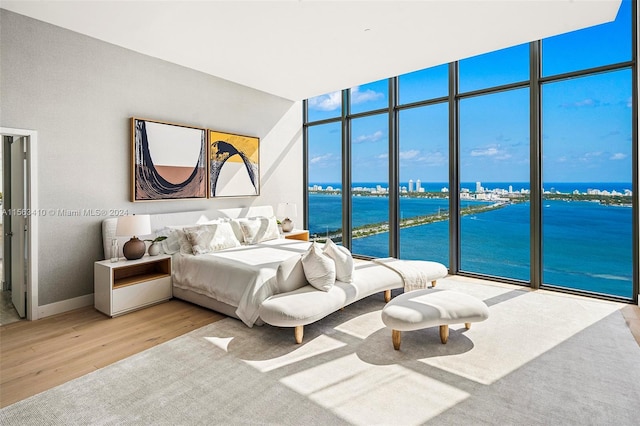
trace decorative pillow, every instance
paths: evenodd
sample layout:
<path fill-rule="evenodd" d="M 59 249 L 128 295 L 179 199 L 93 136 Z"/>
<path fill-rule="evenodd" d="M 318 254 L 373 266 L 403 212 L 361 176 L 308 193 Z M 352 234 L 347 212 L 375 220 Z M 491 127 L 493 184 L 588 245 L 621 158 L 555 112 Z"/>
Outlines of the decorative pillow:
<path fill-rule="evenodd" d="M 308 284 L 302 263 L 301 255 L 296 255 L 283 261 L 278 267 L 276 273 L 276 284 L 278 293 L 283 293 L 295 290 Z"/>
<path fill-rule="evenodd" d="M 240 247 L 241 245 L 240 241 L 237 238 L 233 230 L 230 222 L 226 221 L 223 221 L 215 225 L 215 231 L 214 236 L 210 244 L 211 251 L 217 251 L 229 248 Z"/>
<path fill-rule="evenodd" d="M 302 256 L 301 260 L 305 276 L 308 282 L 313 286 L 319 290 L 328 291 L 333 287 L 336 277 L 336 271 L 335 262 L 330 258 L 322 253 L 319 245 L 314 242 L 306 252 Z"/>
<path fill-rule="evenodd" d="M 193 254 L 192 248 L 183 229 L 183 226 L 175 227 L 177 226 L 168 226 L 169 231 L 166 238 L 161 244 L 164 253 L 169 254 L 173 254 L 179 252 L 183 254 Z"/>
<path fill-rule="evenodd" d="M 212 250 L 210 246 L 215 234 L 216 225 L 197 225 L 199 226 L 183 228 L 188 240 L 192 247 L 192 254 L 197 255 L 205 254 L 211 252 Z"/>
<path fill-rule="evenodd" d="M 200 225 L 193 227 L 185 228 L 184 231 L 192 247 L 192 251 L 194 255 L 199 255 L 221 250 L 228 248 L 239 247 L 240 244 L 228 222 L 210 222 L 207 224 Z"/>
<path fill-rule="evenodd" d="M 331 239 L 327 239 L 324 246 L 323 253 L 335 261 L 336 279 L 343 282 L 349 283 L 353 282 L 354 264 L 351 252 L 345 247 L 336 245 Z"/>
<path fill-rule="evenodd" d="M 224 220 L 229 222 L 232 228 L 237 240 L 241 243 L 244 243 L 244 237 L 239 220 L 237 219 L 230 219 L 226 218 Z"/>
<path fill-rule="evenodd" d="M 243 235 L 244 242 L 247 244 L 253 244 L 279 238 L 279 235 L 276 218 L 257 217 L 255 218 L 250 218 L 238 219 Z"/>

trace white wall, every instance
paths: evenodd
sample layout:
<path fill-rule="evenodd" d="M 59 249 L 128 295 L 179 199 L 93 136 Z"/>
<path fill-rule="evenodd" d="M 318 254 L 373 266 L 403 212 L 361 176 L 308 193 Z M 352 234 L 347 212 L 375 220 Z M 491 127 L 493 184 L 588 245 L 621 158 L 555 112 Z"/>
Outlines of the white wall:
<path fill-rule="evenodd" d="M 0 61 L 1 127 L 38 130 L 39 208 L 49 210 L 126 209 L 131 213 L 155 213 L 268 204 L 275 205 L 283 201 L 294 202 L 302 207 L 302 121 L 301 104 L 293 102 L 137 53 L 1 9 L 0 22 Z M 130 203 L 130 120 L 132 116 L 164 121 L 259 137 L 261 141 L 260 153 L 261 195 L 257 197 Z M 64 216 L 59 214 L 40 217 L 38 294 L 40 307 L 71 299 L 86 299 L 93 291 L 93 262 L 103 257 L 100 230 L 101 217 Z M 249 59 L 245 62 L 259 72 L 268 72 Z"/>

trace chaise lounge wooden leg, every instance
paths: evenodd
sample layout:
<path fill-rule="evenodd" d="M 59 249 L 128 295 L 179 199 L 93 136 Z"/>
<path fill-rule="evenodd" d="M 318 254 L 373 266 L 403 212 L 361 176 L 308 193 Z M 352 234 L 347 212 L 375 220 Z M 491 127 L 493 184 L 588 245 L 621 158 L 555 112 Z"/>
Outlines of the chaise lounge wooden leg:
<path fill-rule="evenodd" d="M 466 324 L 465 322 L 465 327 L 466 329 L 470 329 L 471 325 L 471 323 L 467 322 Z"/>
<path fill-rule="evenodd" d="M 433 289 L 435 286 L 436 288 L 436 282 L 438 281 L 434 280 L 431 282 L 432 284 Z"/>
<path fill-rule="evenodd" d="M 449 334 L 449 329 L 448 325 L 440 325 L 440 336 L 442 344 L 446 344 L 448 340 Z"/>
<path fill-rule="evenodd" d="M 391 299 L 391 290 L 385 290 L 384 293 L 384 297 L 385 303 L 388 303 Z"/>
<path fill-rule="evenodd" d="M 304 326 L 296 326 L 294 329 L 294 334 L 295 340 L 297 344 L 301 344 L 303 339 L 304 331 Z"/>
<path fill-rule="evenodd" d="M 400 349 L 401 341 L 401 331 L 400 331 L 393 329 L 392 332 L 392 338 L 393 346 L 395 350 L 399 350 Z"/>

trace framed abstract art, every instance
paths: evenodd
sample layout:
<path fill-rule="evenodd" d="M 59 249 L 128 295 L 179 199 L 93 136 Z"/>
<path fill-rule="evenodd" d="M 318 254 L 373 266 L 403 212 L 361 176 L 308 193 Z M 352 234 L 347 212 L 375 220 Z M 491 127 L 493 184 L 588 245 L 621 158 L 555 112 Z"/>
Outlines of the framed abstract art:
<path fill-rule="evenodd" d="M 209 197 L 225 197 L 256 196 L 260 194 L 259 169 L 259 138 L 219 132 L 209 129 Z"/>
<path fill-rule="evenodd" d="M 131 117 L 132 163 L 132 201 L 172 200 L 182 199 L 207 198 L 207 158 L 206 129 Z"/>

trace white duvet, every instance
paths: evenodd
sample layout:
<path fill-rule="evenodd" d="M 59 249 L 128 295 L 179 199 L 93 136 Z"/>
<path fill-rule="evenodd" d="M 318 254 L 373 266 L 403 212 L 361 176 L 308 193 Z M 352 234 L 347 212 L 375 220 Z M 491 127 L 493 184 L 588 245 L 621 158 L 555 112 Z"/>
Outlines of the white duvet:
<path fill-rule="evenodd" d="M 278 239 L 197 256 L 176 253 L 173 257 L 173 286 L 201 294 L 238 308 L 235 313 L 247 326 L 252 327 L 258 318 L 258 311 L 261 303 L 276 292 L 275 276 L 279 263 L 293 256 L 301 254 L 308 249 L 310 242 L 285 239 Z"/>

